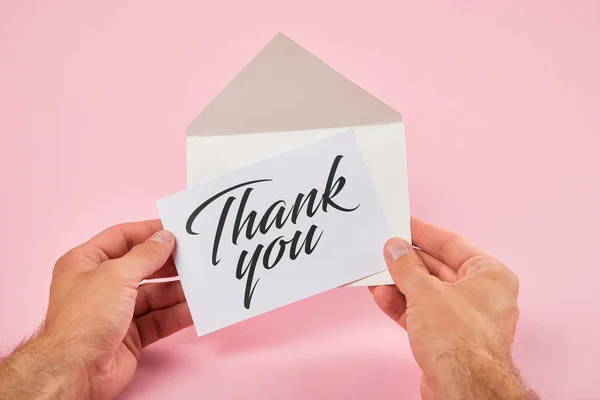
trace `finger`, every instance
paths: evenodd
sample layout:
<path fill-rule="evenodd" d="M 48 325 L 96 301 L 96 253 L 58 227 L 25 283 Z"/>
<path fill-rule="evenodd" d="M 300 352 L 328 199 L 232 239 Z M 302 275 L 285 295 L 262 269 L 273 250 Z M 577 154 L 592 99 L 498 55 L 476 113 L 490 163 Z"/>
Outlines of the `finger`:
<path fill-rule="evenodd" d="M 464 262 L 470 258 L 475 256 L 484 254 L 482 251 L 465 239 L 454 233 L 427 223 L 413 217 L 411 220 L 411 227 L 413 244 L 435 258 L 443 262 L 456 272 Z"/>
<path fill-rule="evenodd" d="M 167 261 L 162 268 L 161 268 L 150 276 L 145 279 L 172 278 L 178 276 L 178 275 L 173 259 L 173 257 L 169 257 Z"/>
<path fill-rule="evenodd" d="M 135 246 L 126 254 L 120 258 L 111 262 L 118 266 L 118 268 L 128 272 L 134 281 L 138 283 L 142 280 L 147 278 L 163 267 L 169 258 L 174 248 L 175 240 L 171 232 L 167 231 L 159 231 L 144 242 Z"/>
<path fill-rule="evenodd" d="M 394 286 L 375 286 L 372 291 L 374 300 L 377 305 L 384 313 L 394 321 L 398 323 L 406 329 L 406 318 L 405 314 L 406 310 L 406 300 L 405 296 L 401 294 L 398 288 Z"/>
<path fill-rule="evenodd" d="M 384 254 L 388 269 L 396 285 L 407 298 L 408 302 L 428 292 L 432 289 L 436 282 L 441 283 L 438 279 L 430 275 L 423 262 L 410 244 L 400 238 L 392 238 L 386 242 L 384 249 Z"/>
<path fill-rule="evenodd" d="M 138 288 L 138 292 L 134 310 L 134 319 L 153 311 L 168 308 L 185 301 L 185 297 L 183 291 L 180 281 L 170 281 L 172 282 L 152 283 L 147 283 L 142 285 Z"/>
<path fill-rule="evenodd" d="M 99 261 L 102 262 L 124 256 L 127 253 L 135 246 L 142 243 L 155 233 L 163 229 L 161 221 L 157 219 L 144 221 L 127 223 L 116 225 L 109 228 L 100 233 L 88 241 L 85 245 L 90 245 L 100 250 L 104 259 Z"/>
<path fill-rule="evenodd" d="M 456 272 L 449 267 L 449 266 L 430 255 L 419 249 L 415 249 L 417 253 L 424 263 L 426 267 L 431 274 L 435 276 L 439 279 L 444 282 L 453 283 L 456 281 Z"/>
<path fill-rule="evenodd" d="M 139 332 L 142 349 L 153 343 L 183 329 L 192 325 L 192 318 L 186 301 L 175 305 L 169 308 L 153 311 L 141 317 L 134 320 Z"/>

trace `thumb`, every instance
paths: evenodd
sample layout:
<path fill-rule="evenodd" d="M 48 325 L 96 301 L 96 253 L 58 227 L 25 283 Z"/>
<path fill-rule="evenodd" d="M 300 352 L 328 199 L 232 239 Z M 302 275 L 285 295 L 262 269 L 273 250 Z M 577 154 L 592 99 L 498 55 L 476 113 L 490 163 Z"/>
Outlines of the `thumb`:
<path fill-rule="evenodd" d="M 175 240 L 173 234 L 165 230 L 157 232 L 144 242 L 135 246 L 126 254 L 117 261 L 120 268 L 129 271 L 138 282 L 148 277 L 158 270 L 166 263 L 174 248 L 175 244 Z"/>
<path fill-rule="evenodd" d="M 396 285 L 404 295 L 408 298 L 430 291 L 431 287 L 435 284 L 435 278 L 429 274 L 428 270 L 419 256 L 412 246 L 404 240 L 400 238 L 392 238 L 387 241 L 384 247 L 384 256 L 390 273 Z"/>

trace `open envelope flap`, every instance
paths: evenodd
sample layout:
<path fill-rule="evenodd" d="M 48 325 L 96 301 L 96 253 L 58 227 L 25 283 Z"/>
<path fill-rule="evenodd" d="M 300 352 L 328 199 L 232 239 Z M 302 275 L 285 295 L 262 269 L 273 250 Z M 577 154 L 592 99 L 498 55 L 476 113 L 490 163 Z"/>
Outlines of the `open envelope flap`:
<path fill-rule="evenodd" d="M 337 72 L 311 53 L 284 35 L 279 32 L 217 96 L 191 124 L 186 131 L 188 136 L 198 136 L 304 130 L 345 126 L 383 124 L 403 121 L 401 115 L 395 110 L 349 80 Z"/>
<path fill-rule="evenodd" d="M 411 240 L 407 173 L 405 159 L 404 131 L 402 122 L 394 124 L 362 126 L 304 131 L 259 133 L 251 134 L 201 137 L 187 137 L 187 158 L 188 186 L 194 185 L 269 157 L 335 134 L 351 128 L 354 133 L 392 235 Z M 388 271 L 352 283 L 357 286 L 391 284 L 393 283 Z"/>

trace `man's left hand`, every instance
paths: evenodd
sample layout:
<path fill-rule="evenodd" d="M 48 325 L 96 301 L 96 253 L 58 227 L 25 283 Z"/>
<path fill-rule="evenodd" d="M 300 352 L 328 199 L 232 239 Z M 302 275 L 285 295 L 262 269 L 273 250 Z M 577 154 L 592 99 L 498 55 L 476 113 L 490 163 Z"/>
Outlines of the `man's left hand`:
<path fill-rule="evenodd" d="M 176 241 L 171 233 L 163 230 L 159 220 L 114 225 L 82 245 L 70 251 L 58 260 L 54 269 L 46 321 L 38 337 L 20 348 L 0 366 L 0 394 L 20 398 L 75 398 L 98 399 L 115 398 L 122 392 L 133 377 L 141 351 L 145 347 L 192 324 L 191 316 L 179 281 L 139 284 L 144 279 L 172 277 L 177 275 L 171 256 Z M 6 393 L 2 390 L 20 390 L 14 393 Z"/>

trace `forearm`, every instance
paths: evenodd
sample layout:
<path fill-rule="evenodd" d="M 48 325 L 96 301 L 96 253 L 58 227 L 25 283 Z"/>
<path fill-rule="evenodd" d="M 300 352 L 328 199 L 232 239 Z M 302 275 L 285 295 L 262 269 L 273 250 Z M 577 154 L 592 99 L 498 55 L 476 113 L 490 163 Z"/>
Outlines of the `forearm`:
<path fill-rule="evenodd" d="M 509 359 L 502 359 L 474 352 L 466 352 L 466 353 L 452 357 L 446 368 L 447 373 L 440 379 L 439 383 L 446 388 L 442 391 L 448 394 L 447 400 L 461 399 L 520 400 L 539 400 L 538 396 L 526 387 L 517 369 Z"/>
<path fill-rule="evenodd" d="M 65 356 L 63 349 L 53 344 L 47 338 L 40 336 L 19 347 L 8 357 L 0 363 L 0 399 L 61 399 L 82 398 L 86 390 L 84 383 L 87 382 L 84 370 L 80 369 Z"/>

